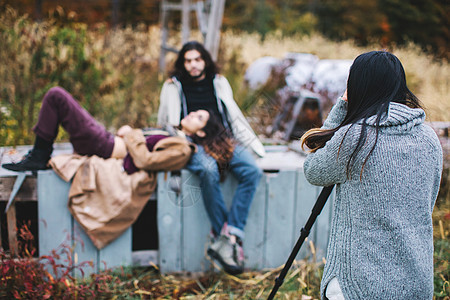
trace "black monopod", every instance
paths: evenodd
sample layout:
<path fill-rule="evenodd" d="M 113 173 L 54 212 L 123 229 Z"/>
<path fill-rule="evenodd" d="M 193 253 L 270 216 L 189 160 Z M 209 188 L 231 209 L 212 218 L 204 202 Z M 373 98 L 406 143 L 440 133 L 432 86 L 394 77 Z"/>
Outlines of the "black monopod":
<path fill-rule="evenodd" d="M 304 241 L 309 234 L 312 227 L 317 217 L 321 212 L 326 203 L 326 202 L 334 187 L 334 185 L 330 186 L 324 187 L 321 192 L 312 210 L 312 212 L 305 226 L 301 229 L 301 233 L 299 238 L 290 255 L 286 263 L 279 276 L 275 280 L 275 284 L 268 298 L 267 299 L 269 300 L 273 299 L 279 288 L 282 285 L 286 275 L 299 251 Z"/>

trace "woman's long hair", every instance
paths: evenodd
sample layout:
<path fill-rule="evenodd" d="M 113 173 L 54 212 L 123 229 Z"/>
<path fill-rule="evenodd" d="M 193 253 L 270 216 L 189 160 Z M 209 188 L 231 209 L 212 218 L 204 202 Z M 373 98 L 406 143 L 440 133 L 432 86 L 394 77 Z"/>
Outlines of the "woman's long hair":
<path fill-rule="evenodd" d="M 372 51 L 358 56 L 354 61 L 350 69 L 347 85 L 348 110 L 343 122 L 337 127 L 333 129 L 313 129 L 307 132 L 302 138 L 302 146 L 305 145 L 313 152 L 325 146 L 325 143 L 330 140 L 339 129 L 347 125 L 350 125 L 341 143 L 341 147 L 346 135 L 352 126 L 356 123 L 361 123 L 361 129 L 359 138 L 356 146 L 347 163 L 347 176 L 350 176 L 350 171 L 358 153 L 362 150 L 367 138 L 367 119 L 372 116 L 376 115 L 375 128 L 376 135 L 374 143 L 362 166 L 361 173 L 369 157 L 373 152 L 377 143 L 381 118 L 388 112 L 389 102 L 395 102 L 404 104 L 412 108 L 421 108 L 420 102 L 417 98 L 407 87 L 405 74 L 402 64 L 396 56 L 388 52 L 382 51 Z"/>
<path fill-rule="evenodd" d="M 200 53 L 201 57 L 205 62 L 205 69 L 204 71 L 207 77 L 212 77 L 218 73 L 219 71 L 217 66 L 212 59 L 211 55 L 205 48 L 202 44 L 196 41 L 190 41 L 183 45 L 183 46 L 179 53 L 174 65 L 174 68 L 170 74 L 171 78 L 173 76 L 177 77 L 180 81 L 185 81 L 190 79 L 190 76 L 186 70 L 184 66 L 185 58 L 185 52 L 192 50 L 196 50 Z"/>
<path fill-rule="evenodd" d="M 195 135 L 192 138 L 195 143 L 201 145 L 205 150 L 205 152 L 215 159 L 218 167 L 221 180 L 225 180 L 225 172 L 228 168 L 231 160 L 233 156 L 233 152 L 235 148 L 235 142 L 230 133 L 229 130 L 225 129 L 223 125 L 218 118 L 210 111 L 208 111 L 210 116 L 205 126 L 202 130 L 205 132 L 205 136 L 202 137 Z"/>

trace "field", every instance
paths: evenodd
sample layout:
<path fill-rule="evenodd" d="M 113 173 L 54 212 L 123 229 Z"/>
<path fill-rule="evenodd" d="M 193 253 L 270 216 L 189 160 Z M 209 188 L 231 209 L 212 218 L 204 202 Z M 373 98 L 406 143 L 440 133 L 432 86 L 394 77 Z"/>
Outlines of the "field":
<path fill-rule="evenodd" d="M 165 75 L 160 73 L 157 65 L 160 47 L 160 33 L 157 27 L 140 26 L 112 29 L 103 24 L 91 27 L 78 23 L 63 23 L 58 19 L 36 23 L 10 9 L 0 17 L 0 62 L 0 145 L 5 146 L 31 143 L 33 139 L 30 130 L 36 119 L 42 96 L 50 86 L 61 85 L 74 94 L 90 112 L 112 130 L 124 124 L 140 127 L 155 125 L 159 94 Z M 97 298 L 134 299 L 262 299 L 268 296 L 278 270 L 268 270 L 260 272 L 251 272 L 235 277 L 218 272 L 211 274 L 193 275 L 160 275 L 157 270 L 127 269 L 95 275 L 85 283 L 69 276 L 39 282 L 43 293 L 38 297 L 45 297 L 47 291 L 55 291 L 70 298 L 93 295 Z M 262 40 L 259 35 L 226 31 L 222 35 L 218 62 L 223 72 L 230 80 L 238 103 L 255 96 L 242 83 L 246 67 L 258 58 L 265 56 L 283 57 L 288 52 L 302 52 L 315 54 L 322 59 L 353 59 L 362 52 L 380 49 L 376 46 L 361 48 L 350 42 L 332 42 L 317 34 L 310 36 L 284 37 L 280 34 L 270 34 Z M 439 61 L 425 54 L 415 45 L 402 48 L 390 49 L 404 64 L 410 89 L 420 98 L 426 109 L 428 121 L 450 121 L 450 107 L 449 90 L 450 70 L 448 61 Z M 444 174 L 444 188 L 433 214 L 435 229 L 435 299 L 450 299 L 449 235 L 450 227 L 449 171 L 448 164 Z M 323 265 L 302 260 L 293 267 L 279 293 L 279 299 L 318 299 L 320 279 Z M 27 260 L 12 261 L 2 252 L 0 297 L 15 297 L 14 291 L 25 291 L 31 286 L 38 286 L 37 278 L 47 276 L 45 270 Z M 29 278 L 24 270 L 32 270 L 37 276 Z M 170 44 L 179 45 L 178 35 L 170 40 Z M 169 66 L 175 56 L 169 55 L 167 59 Z M 248 107 L 245 113 L 251 115 L 253 107 Z M 60 140 L 68 138 L 61 132 Z M 193 37 L 199 38 L 199 34 L 194 32 Z M 15 270 L 19 273 L 7 273 Z"/>
<path fill-rule="evenodd" d="M 1 109 L 0 145 L 30 144 L 33 140 L 29 129 L 34 125 L 42 96 L 49 87 L 59 85 L 67 89 L 97 118 L 108 128 L 112 130 L 126 124 L 142 127 L 155 125 L 160 89 L 166 76 L 158 71 L 160 40 L 159 28 L 140 25 L 118 29 L 110 29 L 104 23 L 90 28 L 81 23 L 64 23 L 59 19 L 36 23 L 10 9 L 0 16 L 0 41 L 4 50 L 0 54 L 0 79 L 3 85 L 0 91 Z M 360 53 L 371 50 L 379 50 L 379 46 L 360 48 L 349 42 L 334 43 L 317 34 L 310 36 L 284 37 L 280 34 L 268 34 L 263 41 L 258 34 L 226 31 L 222 35 L 218 63 L 224 74 L 230 81 L 239 105 L 255 96 L 243 83 L 243 76 L 247 67 L 254 61 L 263 56 L 283 57 L 288 52 L 300 52 L 316 54 L 320 59 L 353 59 Z M 448 61 L 438 61 L 420 51 L 418 47 L 411 45 L 400 49 L 389 49 L 403 61 L 410 89 L 422 100 L 427 112 L 427 121 L 450 121 L 449 81 L 450 72 Z M 179 35 L 173 34 L 168 44 L 180 45 Z M 174 53 L 167 56 L 168 67 L 174 59 Z M 246 107 L 246 113 L 251 115 L 253 107 Z M 200 39 L 199 33 L 193 32 L 192 38 Z"/>

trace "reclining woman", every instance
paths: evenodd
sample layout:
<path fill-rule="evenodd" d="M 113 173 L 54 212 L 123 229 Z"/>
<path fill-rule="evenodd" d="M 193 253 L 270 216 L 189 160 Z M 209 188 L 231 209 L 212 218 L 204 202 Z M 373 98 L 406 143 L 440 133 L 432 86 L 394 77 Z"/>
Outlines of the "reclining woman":
<path fill-rule="evenodd" d="M 67 131 L 75 153 L 90 156 L 95 155 L 102 158 L 125 158 L 124 167 L 126 171 L 131 172 L 130 167 L 134 170 L 126 157 L 128 151 L 134 160 L 138 160 L 141 164 L 141 170 L 150 167 L 155 170 L 156 166 L 148 166 L 142 165 L 145 152 L 151 152 L 156 143 L 167 137 L 167 133 L 152 135 L 146 138 L 147 149 L 140 147 L 138 153 L 142 156 L 137 156 L 134 146 L 141 145 L 145 139 L 142 131 L 134 129 L 127 125 L 121 127 L 117 132 L 116 136 L 109 132 L 101 125 L 85 110 L 79 104 L 68 92 L 59 87 L 54 87 L 47 92 L 43 99 L 37 123 L 33 129 L 36 135 L 34 146 L 21 162 L 15 163 L 3 164 L 2 167 L 14 171 L 35 171 L 49 168 L 48 164 L 53 148 L 53 143 L 58 133 L 59 124 Z M 198 134 L 201 138 L 205 135 L 204 128 L 209 118 L 209 113 L 204 110 L 199 110 L 186 117 L 181 123 L 179 131 L 171 131 L 180 137 L 174 140 L 180 143 L 182 151 L 177 153 L 189 154 L 185 159 L 189 160 L 190 151 L 189 142 L 182 136 L 194 136 Z M 155 158 L 148 164 L 155 164 Z M 216 136 L 217 132 L 211 132 L 212 136 Z M 174 163 L 179 160 L 170 160 Z"/>
<path fill-rule="evenodd" d="M 350 69 L 347 85 L 347 90 L 332 109 L 322 128 L 310 130 L 302 138 L 303 142 L 311 151 L 304 163 L 305 176 L 310 183 L 323 186 L 336 185 L 336 197 L 325 266 L 321 286 L 322 299 L 338 300 L 345 299 L 433 299 L 433 235 L 432 212 L 439 189 L 443 158 L 441 145 L 433 129 L 424 124 L 425 114 L 414 94 L 408 89 L 402 64 L 393 54 L 381 50 L 362 54 L 355 59 Z"/>
<path fill-rule="evenodd" d="M 201 143 L 205 139 L 218 147 L 207 149 L 221 151 L 225 141 L 222 137 L 223 129 L 216 125 L 220 123 L 205 110 L 194 111 L 182 120 L 179 128 L 168 128 L 168 131 L 156 130 L 144 137 L 143 131 L 126 125 L 120 128 L 115 136 L 107 131 L 66 91 L 58 87 L 49 90 L 44 97 L 37 124 L 34 128 L 36 135 L 35 145 L 22 161 L 3 165 L 4 168 L 15 171 L 35 171 L 49 168 L 49 161 L 53 148 L 53 142 L 57 135 L 59 124 L 67 131 L 76 154 L 53 157 L 50 161 L 51 166 L 62 179 L 72 182 L 69 193 L 69 209 L 99 250 L 116 238 L 136 220 L 156 186 L 157 171 L 180 170 L 188 162 L 196 147 L 190 140 L 194 139 Z M 221 158 L 220 153 L 215 156 Z"/>

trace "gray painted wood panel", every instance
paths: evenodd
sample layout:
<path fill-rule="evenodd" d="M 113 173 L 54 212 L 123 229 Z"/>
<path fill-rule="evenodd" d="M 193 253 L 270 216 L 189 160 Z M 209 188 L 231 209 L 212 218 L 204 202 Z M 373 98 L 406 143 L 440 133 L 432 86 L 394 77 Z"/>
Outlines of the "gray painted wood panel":
<path fill-rule="evenodd" d="M 183 193 L 187 198 L 192 197 L 192 199 L 184 199 L 184 201 L 193 205 L 187 205 L 183 208 L 182 247 L 183 263 L 182 270 L 196 271 L 204 271 L 210 268 L 210 264 L 206 257 L 206 249 L 209 243 L 210 222 L 205 209 L 199 186 L 200 182 L 198 177 L 188 172 L 183 171 Z"/>
<path fill-rule="evenodd" d="M 296 171 L 284 171 L 278 173 L 268 174 L 268 195 L 267 206 L 266 229 L 266 237 L 264 261 L 264 267 L 273 268 L 277 267 L 285 263 L 286 259 L 289 255 L 292 248 L 293 227 L 294 215 L 293 215 L 295 199 L 294 198 L 296 186 Z"/>
<path fill-rule="evenodd" d="M 72 241 L 72 222 L 70 213 L 67 207 L 68 195 L 70 184 L 65 182 L 61 179 L 50 169 L 45 171 L 39 171 L 37 181 L 38 209 L 38 215 L 39 249 L 40 255 L 51 255 L 53 249 L 59 249 L 63 244 L 66 247 L 71 247 Z M 64 263 L 65 256 L 58 261 Z"/>
<path fill-rule="evenodd" d="M 302 160 L 296 157 L 294 166 L 291 159 L 281 159 L 274 164 L 282 170 L 277 175 L 264 173 L 251 206 L 247 223 L 245 228 L 246 236 L 244 247 L 246 258 L 246 268 L 259 269 L 278 266 L 284 263 L 300 234 L 300 228 L 305 224 L 321 188 L 313 186 L 306 182 L 301 168 Z M 205 247 L 207 246 L 210 224 L 206 214 L 198 185 L 199 180 L 183 169 L 182 194 L 178 195 L 169 188 L 169 177 L 162 173 L 158 174 L 158 187 L 156 195 L 158 203 L 157 216 L 160 250 L 159 248 L 159 264 L 162 272 L 207 270 L 210 266 L 205 257 Z M 50 254 L 52 250 L 64 244 L 69 247 L 74 247 L 78 263 L 87 260 L 95 261 L 95 268 L 84 268 L 88 273 L 104 267 L 99 261 L 105 260 L 109 268 L 127 263 L 128 253 L 131 253 L 131 230 L 128 231 L 115 242 L 100 252 L 96 250 L 86 235 L 71 217 L 67 205 L 67 197 L 70 184 L 63 181 L 51 170 L 39 171 L 37 185 L 39 228 L 39 248 L 42 255 Z M 316 247 L 318 261 L 325 254 L 332 212 L 333 195 L 318 218 L 310 236 Z M 234 178 L 230 175 L 222 186 L 226 204 L 230 205 L 236 186 Z M 299 259 L 310 253 L 309 243 L 306 242 L 297 258 Z M 274 165 L 273 158 L 268 156 L 264 159 Z M 84 242 L 84 250 L 80 245 Z M 188 246 L 184 250 L 183 245 Z"/>
<path fill-rule="evenodd" d="M 302 169 L 275 173 L 265 173 L 261 180 L 252 203 L 245 229 L 246 235 L 244 246 L 247 269 L 257 269 L 277 267 L 285 262 L 299 236 L 301 227 L 305 224 L 321 188 L 313 186 L 306 182 Z M 170 173 L 158 173 L 157 208 L 159 243 L 159 264 L 162 273 L 178 271 L 206 271 L 212 267 L 206 256 L 206 249 L 209 241 L 210 223 L 205 210 L 199 186 L 199 179 L 187 171 L 183 169 L 181 180 L 182 193 L 178 195 L 170 189 Z M 131 229 L 127 230 L 122 236 L 101 251 L 97 250 L 78 224 L 72 218 L 67 207 L 67 197 L 70 184 L 63 181 L 52 171 L 40 171 L 38 177 L 39 241 L 40 252 L 44 255 L 64 243 L 74 249 L 74 258 L 77 263 L 92 261 L 94 267 L 84 267 L 85 275 L 102 269 L 131 264 Z M 332 211 L 330 199 L 313 228 L 310 237 L 316 247 L 318 261 L 325 254 Z M 233 176 L 229 175 L 226 181 L 221 185 L 227 207 L 230 206 L 237 184 Z M 310 254 L 309 243 L 306 242 L 297 258 L 302 258 Z M 81 276 L 79 271 L 74 275 Z"/>
<path fill-rule="evenodd" d="M 319 187 L 311 185 L 307 181 L 303 172 L 303 170 L 299 170 L 297 174 L 297 193 L 295 213 L 294 222 L 294 230 L 293 247 L 297 241 L 301 234 L 301 230 L 304 226 L 308 220 L 310 216 L 318 195 Z M 311 256 L 311 250 L 309 241 L 315 242 L 315 228 L 314 225 L 307 240 L 303 244 L 296 259 L 300 259 Z"/>
<path fill-rule="evenodd" d="M 169 179 L 170 173 L 159 173 L 158 176 L 157 199 L 158 203 L 157 208 L 157 218 L 159 241 L 159 266 L 161 271 L 165 273 L 170 272 L 182 270 L 181 259 L 181 235 L 182 217 L 181 219 L 182 208 L 179 204 L 181 200 L 182 195 L 178 195 L 169 189 Z"/>
<path fill-rule="evenodd" d="M 61 179 L 51 170 L 39 171 L 37 183 L 39 226 L 39 247 L 41 255 L 51 255 L 52 249 L 60 249 L 64 246 L 67 251 L 73 249 L 72 261 L 77 265 L 82 264 L 83 273 L 78 268 L 73 272 L 76 277 L 86 276 L 101 269 L 115 267 L 121 265 L 130 265 L 132 261 L 131 228 L 127 229 L 127 231 L 109 245 L 99 251 L 94 245 L 82 228 L 72 217 L 67 207 L 69 188 L 70 190 L 70 183 L 65 182 Z M 63 256 L 60 262 L 66 265 L 65 259 L 68 259 Z M 83 264 L 85 262 L 90 262 L 90 264 Z"/>
<path fill-rule="evenodd" d="M 328 244 L 330 228 L 331 224 L 332 212 L 333 203 L 335 195 L 335 190 L 334 188 L 321 213 L 318 217 L 314 226 L 314 235 L 315 233 L 314 241 L 316 249 L 316 257 L 317 261 L 321 261 L 326 256 L 326 252 Z M 322 187 L 318 188 L 318 192 L 322 191 Z"/>
<path fill-rule="evenodd" d="M 245 228 L 245 239 L 243 247 L 246 259 L 245 262 L 245 267 L 251 269 L 260 269 L 264 266 L 263 258 L 264 254 L 265 232 L 266 205 L 267 187 L 267 176 L 262 176 L 251 205 L 247 222 Z"/>
<path fill-rule="evenodd" d="M 79 225 L 77 221 L 72 218 L 73 224 L 72 238 L 74 251 L 74 260 L 78 264 L 82 264 L 83 273 L 79 270 L 75 270 L 75 275 L 81 277 L 83 275 L 88 278 L 90 274 L 98 272 L 99 268 L 98 263 L 98 251 L 90 239 L 84 231 L 84 229 Z"/>
<path fill-rule="evenodd" d="M 308 219 L 321 188 L 310 185 L 306 180 L 302 170 L 285 170 L 278 173 L 265 173 L 258 187 L 250 209 L 249 215 L 245 229 L 246 237 L 244 244 L 244 250 L 246 257 L 246 269 L 254 269 L 273 268 L 284 264 L 300 234 L 300 230 Z M 211 266 L 205 255 L 209 240 L 210 223 L 205 210 L 199 186 L 200 182 L 198 178 L 183 169 L 182 174 L 182 192 L 177 198 L 160 195 L 160 191 L 167 188 L 167 180 L 160 175 L 159 180 L 164 183 L 159 183 L 158 200 L 158 223 L 160 234 L 160 268 L 162 273 L 177 271 L 188 271 L 193 272 L 209 270 Z M 313 241 L 317 255 L 317 260 L 321 260 L 325 252 L 328 240 L 329 222 L 331 215 L 331 203 L 328 203 L 317 220 L 318 224 L 314 225 L 309 236 L 309 240 Z M 229 208 L 238 182 L 230 175 L 222 185 L 225 203 Z M 306 241 L 296 259 L 312 256 L 309 241 Z M 161 212 L 167 215 L 170 211 L 171 220 L 179 220 L 179 224 L 171 223 L 170 230 L 167 222 L 162 223 Z M 173 212 L 177 209 L 179 209 L 175 219 Z M 161 236 L 162 231 L 167 234 Z"/>
<path fill-rule="evenodd" d="M 114 268 L 121 266 L 130 266 L 132 263 L 132 230 L 130 226 L 125 232 L 116 239 L 111 242 L 110 244 L 98 251 L 98 266 L 99 270 L 109 269 Z"/>

